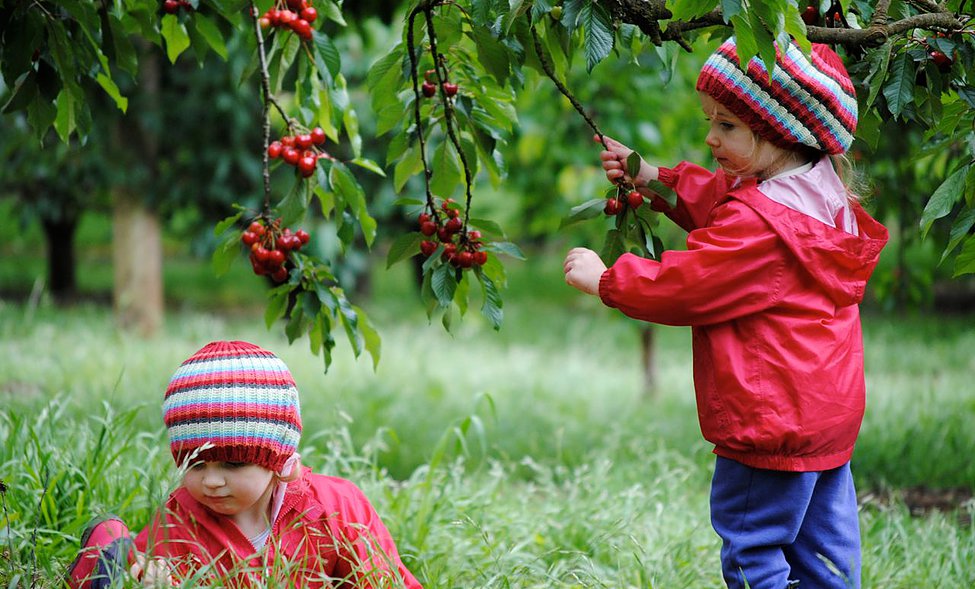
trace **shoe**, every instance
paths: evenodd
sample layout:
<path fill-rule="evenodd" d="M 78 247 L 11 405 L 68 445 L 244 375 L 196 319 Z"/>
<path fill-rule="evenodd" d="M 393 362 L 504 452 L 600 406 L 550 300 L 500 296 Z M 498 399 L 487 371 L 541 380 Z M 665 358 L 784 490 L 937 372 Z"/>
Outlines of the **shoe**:
<path fill-rule="evenodd" d="M 103 589 L 111 586 L 126 570 L 133 545 L 129 530 L 123 521 L 115 515 L 110 514 L 93 521 L 87 526 L 81 538 L 81 548 L 78 555 L 67 570 L 67 582 L 69 589 Z"/>

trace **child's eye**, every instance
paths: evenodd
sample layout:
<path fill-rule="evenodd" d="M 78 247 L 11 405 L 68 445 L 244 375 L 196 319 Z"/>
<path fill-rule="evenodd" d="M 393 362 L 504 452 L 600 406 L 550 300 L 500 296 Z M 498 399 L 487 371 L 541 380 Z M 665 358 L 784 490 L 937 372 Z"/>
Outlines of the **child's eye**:
<path fill-rule="evenodd" d="M 195 462 L 197 463 L 193 463 L 190 467 L 190 470 L 198 471 L 201 470 L 205 467 L 205 462 Z"/>
<path fill-rule="evenodd" d="M 236 469 L 241 468 L 247 465 L 247 463 L 243 462 L 226 462 L 224 463 L 227 468 Z"/>
<path fill-rule="evenodd" d="M 735 127 L 732 123 L 724 122 L 719 123 L 719 124 L 722 129 L 725 130 L 729 131 L 734 129 Z"/>

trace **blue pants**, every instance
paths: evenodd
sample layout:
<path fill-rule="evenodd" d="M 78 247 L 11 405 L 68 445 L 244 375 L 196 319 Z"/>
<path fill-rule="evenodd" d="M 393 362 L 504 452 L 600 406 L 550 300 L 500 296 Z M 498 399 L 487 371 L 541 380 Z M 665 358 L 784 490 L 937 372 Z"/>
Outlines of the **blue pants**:
<path fill-rule="evenodd" d="M 722 539 L 721 560 L 725 582 L 730 589 L 744 589 L 746 585 L 752 589 L 785 589 L 792 586 L 801 589 L 860 589 L 860 539 L 856 496 L 849 464 L 824 472 L 790 472 L 766 470 L 749 467 L 729 459 L 717 457 L 711 491 L 712 526 Z"/>

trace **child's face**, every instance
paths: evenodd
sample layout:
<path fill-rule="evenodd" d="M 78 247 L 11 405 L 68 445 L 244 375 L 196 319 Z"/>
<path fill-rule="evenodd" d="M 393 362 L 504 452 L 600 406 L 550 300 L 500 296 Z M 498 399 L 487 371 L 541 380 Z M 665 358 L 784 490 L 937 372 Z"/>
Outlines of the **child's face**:
<path fill-rule="evenodd" d="M 236 516 L 251 512 L 257 515 L 265 515 L 272 490 L 273 472 L 258 465 L 247 463 L 215 462 L 197 462 L 186 471 L 183 480 L 183 486 L 188 490 L 192 497 L 212 511 L 225 516 Z"/>
<path fill-rule="evenodd" d="M 758 139 L 750 128 L 739 118 L 707 94 L 699 92 L 702 108 L 710 123 L 710 129 L 706 138 L 706 144 L 711 148 L 712 154 L 719 165 L 730 175 L 747 177 L 754 176 L 763 177 L 766 170 L 781 157 L 784 150 L 768 142 Z"/>

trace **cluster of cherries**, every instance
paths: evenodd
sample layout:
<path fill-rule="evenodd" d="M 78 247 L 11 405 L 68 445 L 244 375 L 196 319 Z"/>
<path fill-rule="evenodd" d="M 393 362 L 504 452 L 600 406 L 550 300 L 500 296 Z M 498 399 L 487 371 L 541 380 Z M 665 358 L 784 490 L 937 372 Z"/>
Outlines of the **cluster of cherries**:
<path fill-rule="evenodd" d="M 176 14 L 181 9 L 191 12 L 194 10 L 193 6 L 188 0 L 164 0 L 162 4 L 163 12 L 167 14 Z"/>
<path fill-rule="evenodd" d="M 253 220 L 241 236 L 242 243 L 250 249 L 249 257 L 254 273 L 260 276 L 267 275 L 276 283 L 284 282 L 288 277 L 289 272 L 285 265 L 289 253 L 300 249 L 309 242 L 310 236 L 306 231 L 300 229 L 293 233 L 289 228 L 281 228 L 280 218 L 266 223 L 264 219 Z"/>
<path fill-rule="evenodd" d="M 313 35 L 311 24 L 318 18 L 318 11 L 306 0 L 287 0 L 283 5 L 276 4 L 261 16 L 258 21 L 261 27 L 266 30 L 272 27 L 289 29 L 304 41 L 310 41 Z"/>
<path fill-rule="evenodd" d="M 437 70 L 430 69 L 425 72 L 424 77 L 424 81 L 421 86 L 421 91 L 424 96 L 428 98 L 432 97 L 436 94 L 437 88 L 437 83 L 433 80 Z M 444 92 L 447 97 L 452 97 L 456 95 L 459 89 L 457 84 L 448 82 L 444 82 L 443 85 Z"/>
<path fill-rule="evenodd" d="M 644 202 L 644 198 L 642 194 L 636 190 L 631 190 L 624 197 L 619 194 L 615 197 L 607 198 L 604 207 L 604 213 L 608 216 L 615 216 L 621 213 L 625 207 L 635 210 L 641 206 Z"/>
<path fill-rule="evenodd" d="M 446 199 L 441 206 L 447 220 L 441 224 L 441 218 L 425 212 L 420 214 L 418 218 L 419 230 L 426 237 L 436 236 L 438 241 L 430 240 L 423 240 L 420 244 L 420 253 L 427 258 L 433 255 L 442 243 L 443 249 L 441 260 L 461 269 L 484 265 L 488 258 L 487 252 L 482 250 L 481 233 L 476 230 L 471 230 L 461 235 L 463 223 L 459 217 L 460 213 L 459 209 L 453 207 L 454 199 Z"/>
<path fill-rule="evenodd" d="M 306 178 L 314 174 L 317 166 L 317 160 L 321 158 L 334 159 L 331 155 L 317 147 L 325 143 L 326 137 L 324 130 L 317 126 L 308 133 L 284 136 L 268 145 L 267 151 L 268 157 L 272 159 L 281 159 L 286 163 L 295 167 L 302 176 Z"/>

